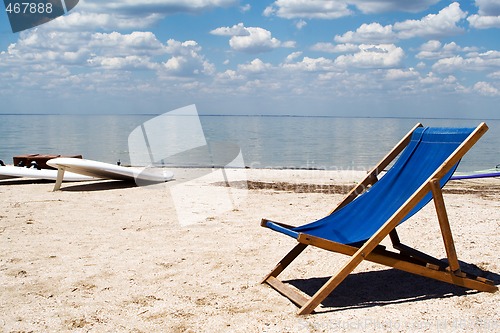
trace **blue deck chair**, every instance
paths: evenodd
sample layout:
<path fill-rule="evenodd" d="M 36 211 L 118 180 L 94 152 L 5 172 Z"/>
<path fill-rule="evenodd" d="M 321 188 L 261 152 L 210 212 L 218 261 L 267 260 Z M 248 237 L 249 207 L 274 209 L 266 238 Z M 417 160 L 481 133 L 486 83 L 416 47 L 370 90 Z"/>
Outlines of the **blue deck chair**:
<path fill-rule="evenodd" d="M 310 314 L 364 259 L 412 273 L 476 290 L 493 292 L 498 289 L 492 281 L 463 272 L 460 267 L 455 248 L 441 190 L 455 170 L 460 160 L 488 129 L 486 124 L 482 123 L 476 128 L 429 128 L 418 124 L 369 172 L 364 180 L 350 192 L 340 204 L 327 216 L 317 221 L 298 227 L 294 227 L 262 218 L 261 225 L 294 238 L 299 242 L 262 281 L 280 292 L 300 307 L 298 314 Z M 277 276 L 309 245 L 351 256 L 350 260 L 346 263 L 309 299 L 278 279 Z M 447 255 L 447 261 L 440 260 L 401 243 L 395 228 L 432 200 L 434 201 Z M 379 243 L 388 235 L 391 239 L 393 247 L 400 252 L 389 251 Z M 396 159 L 393 165 L 379 180 L 379 173 L 390 165 Z"/>

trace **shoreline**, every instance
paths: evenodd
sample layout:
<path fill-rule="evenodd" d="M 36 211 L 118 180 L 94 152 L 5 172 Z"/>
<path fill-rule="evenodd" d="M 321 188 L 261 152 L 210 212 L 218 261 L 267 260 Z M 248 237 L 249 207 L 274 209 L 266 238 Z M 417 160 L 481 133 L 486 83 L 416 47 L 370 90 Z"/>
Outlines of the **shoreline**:
<path fill-rule="evenodd" d="M 226 177 L 231 185 L 248 185 L 228 187 L 221 174 L 193 173 L 197 170 L 180 169 L 175 172 L 177 180 L 158 186 L 138 187 L 133 184 L 115 181 L 64 183 L 61 191 L 52 192 L 53 182 L 22 180 L 0 180 L 0 282 L 3 291 L 0 295 L 0 331 L 97 332 L 285 332 L 419 331 L 451 329 L 456 332 L 500 330 L 500 293 L 479 293 L 369 263 L 361 264 L 318 309 L 316 315 L 296 316 L 297 307 L 277 292 L 259 282 L 297 241 L 259 226 L 262 217 L 297 225 L 323 217 L 344 195 L 341 191 L 361 180 L 366 172 L 251 169 L 227 170 Z M 491 272 L 490 278 L 500 285 L 500 178 L 461 181 L 450 181 L 446 186 L 444 195 L 459 259 Z M 345 262 L 346 257 L 318 249 L 308 249 L 281 277 L 307 294 L 311 293 Z M 431 203 L 397 229 L 406 243 L 442 258 L 445 253 L 434 208 Z"/>

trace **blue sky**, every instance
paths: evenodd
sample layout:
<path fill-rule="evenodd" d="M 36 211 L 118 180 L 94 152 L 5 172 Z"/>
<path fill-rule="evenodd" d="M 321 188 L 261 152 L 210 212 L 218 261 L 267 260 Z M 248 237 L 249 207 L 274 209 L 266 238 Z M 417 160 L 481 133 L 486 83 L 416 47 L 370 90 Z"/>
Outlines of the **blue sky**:
<path fill-rule="evenodd" d="M 82 0 L 70 13 L 38 27 L 15 34 L 11 32 L 6 13 L 2 10 L 0 16 L 0 113 L 81 113 L 114 114 L 118 113 L 157 114 L 195 103 L 201 114 L 325 115 L 331 116 L 491 118 L 500 119 L 500 2 L 495 0 L 455 1 L 423 0 L 284 0 L 270 1 L 220 0 L 121 0 Z"/>

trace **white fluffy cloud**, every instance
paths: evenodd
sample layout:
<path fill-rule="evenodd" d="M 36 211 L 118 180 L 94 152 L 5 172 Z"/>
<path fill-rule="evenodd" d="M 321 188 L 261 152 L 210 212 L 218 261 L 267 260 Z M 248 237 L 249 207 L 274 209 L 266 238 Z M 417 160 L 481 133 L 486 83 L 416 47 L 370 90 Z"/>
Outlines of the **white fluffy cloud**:
<path fill-rule="evenodd" d="M 295 47 L 295 42 L 291 41 L 282 42 L 272 36 L 271 32 L 265 29 L 258 27 L 245 27 L 243 23 L 240 23 L 231 27 L 220 27 L 213 30 L 210 33 L 214 35 L 225 36 L 230 36 L 229 44 L 232 49 L 236 51 L 248 53 L 258 53 L 267 52 L 280 47 L 291 48 Z"/>
<path fill-rule="evenodd" d="M 375 42 L 384 43 L 389 43 L 394 42 L 397 38 L 396 34 L 392 31 L 392 25 L 383 26 L 378 23 L 371 23 L 369 24 L 363 24 L 355 31 L 349 31 L 344 34 L 340 36 L 339 35 L 335 36 L 334 40 L 339 43 L 371 43 Z"/>
<path fill-rule="evenodd" d="M 237 35 L 230 38 L 229 44 L 233 50 L 250 53 L 258 53 L 270 51 L 283 45 L 279 40 L 273 37 L 272 36 L 271 32 L 265 29 L 257 27 L 248 27 L 246 29 L 249 34 L 245 36 Z"/>
<path fill-rule="evenodd" d="M 99 77 L 89 74 L 104 71 L 150 71 L 152 75 L 157 75 L 161 78 L 174 77 L 189 77 L 194 78 L 201 75 L 212 75 L 215 71 L 215 66 L 207 60 L 201 52 L 202 47 L 193 41 L 186 41 L 182 42 L 171 39 L 164 43 L 160 42 L 152 32 L 135 32 L 124 34 L 116 32 L 108 33 L 101 33 L 53 32 L 42 29 L 35 29 L 22 34 L 18 42 L 10 45 L 7 51 L 0 53 L 0 68 L 7 64 L 11 73 L 19 73 L 27 71 L 26 78 L 32 78 L 40 64 L 50 62 L 58 65 L 59 72 L 73 78 L 71 82 L 85 82 L 88 87 L 102 84 L 107 88 L 113 86 L 112 82 L 103 83 L 104 78 L 114 79 L 113 76 L 102 75 L 98 82 L 89 82 Z M 46 85 L 55 84 L 49 75 L 38 80 Z"/>
<path fill-rule="evenodd" d="M 393 44 L 381 44 L 375 45 L 371 44 L 361 44 L 359 47 L 359 52 L 353 54 L 343 55 L 336 57 L 335 64 L 341 67 L 371 68 L 390 68 L 399 66 L 405 54 L 402 48 L 398 47 Z"/>
<path fill-rule="evenodd" d="M 95 33 L 91 35 L 91 38 L 87 45 L 88 48 L 93 50 L 97 49 L 102 54 L 107 54 L 115 56 L 137 55 L 140 54 L 152 56 L 166 53 L 165 47 L 152 32 L 141 32 L 137 31 L 129 34 L 122 34 L 117 32 L 107 33 Z"/>
<path fill-rule="evenodd" d="M 95 12 L 104 12 L 108 11 L 117 12 L 124 14 L 136 15 L 139 13 L 143 13 L 146 15 L 153 13 L 159 13 L 169 15 L 181 12 L 187 12 L 198 13 L 217 7 L 225 7 L 238 5 L 238 0 L 173 0 L 144 0 L 140 1 L 130 0 L 111 0 L 107 1 L 93 0 L 81 0 L 79 6 L 83 10 Z"/>
<path fill-rule="evenodd" d="M 498 70 L 496 71 L 491 73 L 486 76 L 493 79 L 495 79 L 499 80 L 500 78 L 500 70 Z"/>
<path fill-rule="evenodd" d="M 368 24 L 364 23 L 354 31 L 348 31 L 342 35 L 335 35 L 334 40 L 338 43 L 392 43 L 401 39 L 409 39 L 417 37 L 423 37 L 425 38 L 455 35 L 464 31 L 459 25 L 460 21 L 466 17 L 466 12 L 462 11 L 458 3 L 454 2 L 447 7 L 443 9 L 437 14 L 430 14 L 424 17 L 420 20 L 408 20 L 389 25 L 383 26 L 376 22 Z"/>
<path fill-rule="evenodd" d="M 89 53 L 88 48 L 83 46 L 90 41 L 92 35 L 88 33 L 62 33 L 31 30 L 22 34 L 20 39 L 15 44 L 11 44 L 5 52 L 0 53 L 0 67 L 8 66 L 12 70 L 17 71 L 29 70 L 36 66 L 43 65 L 50 63 L 56 63 L 61 66 L 70 65 L 77 63 L 85 63 L 87 57 Z"/>
<path fill-rule="evenodd" d="M 439 0 L 424 0 L 420 1 L 408 0 L 373 0 L 369 1 L 363 0 L 277 0 L 264 10 L 264 15 L 269 16 L 273 15 L 288 19 L 300 18 L 311 19 L 335 19 L 347 16 L 353 15 L 356 9 L 364 13 L 369 14 L 398 11 L 409 12 L 418 12 L 426 9 L 430 6 L 439 2 Z"/>
<path fill-rule="evenodd" d="M 441 0 L 422 0 L 418 1 L 412 0 L 374 0 L 370 1 L 362 0 L 352 0 L 348 2 L 353 4 L 364 13 L 371 13 L 369 14 L 378 13 L 399 11 L 410 12 L 418 12 L 426 9 L 430 6 L 436 4 Z"/>
<path fill-rule="evenodd" d="M 94 66 L 98 66 L 108 70 L 122 70 L 145 69 L 153 69 L 157 68 L 157 64 L 153 62 L 147 57 L 143 57 L 131 55 L 130 56 L 116 57 L 108 57 L 96 56 L 90 57 L 87 61 L 89 65 Z"/>
<path fill-rule="evenodd" d="M 460 56 L 456 56 L 447 58 L 440 59 L 431 67 L 434 71 L 442 73 L 458 72 L 463 71 L 485 71 L 490 70 L 492 71 L 500 69 L 500 51 L 488 51 L 483 53 L 472 52 L 464 57 Z"/>
<path fill-rule="evenodd" d="M 421 59 L 434 59 L 447 58 L 452 57 L 460 53 L 469 52 L 473 52 L 477 51 L 477 48 L 471 47 L 461 47 L 454 42 L 447 43 L 443 45 L 440 41 L 436 40 L 431 40 L 421 45 L 420 52 L 416 54 L 416 58 Z"/>
<path fill-rule="evenodd" d="M 333 60 L 329 59 L 323 57 L 317 58 L 304 57 L 300 62 L 290 63 L 286 63 L 282 65 L 285 70 L 295 72 L 295 71 L 300 72 L 320 72 L 337 71 Z"/>
<path fill-rule="evenodd" d="M 238 0 L 199 0 L 195 1 L 185 0 L 146 0 L 142 1 L 124 0 L 101 1 L 97 0 L 81 0 L 75 10 L 71 11 L 68 15 L 61 16 L 43 27 L 45 29 L 50 29 L 59 31 L 66 30 L 72 31 L 92 28 L 108 31 L 119 29 L 143 29 L 152 25 L 158 22 L 167 16 L 179 13 L 200 13 L 218 7 L 238 6 Z"/>
<path fill-rule="evenodd" d="M 267 7 L 264 11 L 264 15 L 267 16 L 275 15 L 279 17 L 290 19 L 297 18 L 320 19 L 334 19 L 350 15 L 353 13 L 349 8 L 347 2 L 343 0 L 277 0 L 272 5 Z"/>
<path fill-rule="evenodd" d="M 321 43 L 316 43 L 310 48 L 314 51 L 317 51 L 331 53 L 344 53 L 355 52 L 359 50 L 359 46 L 358 45 L 349 43 L 345 44 L 322 43 Z"/>
<path fill-rule="evenodd" d="M 488 16 L 496 16 L 500 15 L 500 3 L 496 0 L 475 0 L 475 1 L 476 6 L 480 8 L 479 9 L 478 13 L 481 15 Z"/>
<path fill-rule="evenodd" d="M 417 71 L 412 68 L 411 68 L 407 70 L 399 69 L 390 69 L 386 71 L 385 78 L 388 80 L 393 81 L 397 81 L 410 80 L 417 79 L 420 75 Z"/>
<path fill-rule="evenodd" d="M 299 20 L 295 23 L 296 28 L 299 30 L 300 30 L 306 26 L 307 26 L 307 22 L 301 19 Z"/>
<path fill-rule="evenodd" d="M 200 53 L 202 49 L 198 43 L 194 41 L 189 41 L 181 42 L 171 39 L 167 41 L 166 49 L 168 53 L 173 56 L 163 63 L 163 67 L 166 72 L 161 73 L 161 75 L 167 74 L 167 76 L 173 75 L 178 76 L 185 76 L 190 77 L 203 74 L 206 75 L 213 75 L 215 72 L 215 67 L 213 64 L 206 60 L 205 56 Z"/>
<path fill-rule="evenodd" d="M 273 66 L 269 63 L 265 63 L 261 60 L 257 58 L 248 63 L 249 64 L 242 64 L 238 65 L 238 69 L 239 71 L 247 74 L 250 73 L 255 74 L 260 73 L 264 73 L 271 69 L 272 69 Z"/>
<path fill-rule="evenodd" d="M 467 19 L 472 27 L 479 29 L 500 28 L 500 15 L 498 16 L 486 16 L 476 14 L 469 16 Z"/>
<path fill-rule="evenodd" d="M 210 33 L 214 35 L 225 36 L 248 36 L 251 34 L 250 33 L 243 23 L 238 23 L 238 24 L 231 27 L 220 27 L 213 30 Z"/>
<path fill-rule="evenodd" d="M 66 15 L 62 16 L 41 27 L 43 30 L 64 31 L 74 31 L 89 30 L 89 28 L 109 31 L 119 29 L 143 29 L 150 26 L 164 17 L 154 13 L 142 16 L 128 16 L 118 15 L 115 13 L 98 13 L 78 11 L 73 11 Z"/>
<path fill-rule="evenodd" d="M 500 90 L 489 83 L 481 81 L 476 83 L 473 87 L 473 89 L 482 95 L 489 96 L 500 96 Z"/>
<path fill-rule="evenodd" d="M 406 39 L 417 37 L 437 37 L 455 35 L 463 32 L 465 30 L 459 26 L 460 21 L 466 18 L 467 14 L 466 12 L 462 11 L 458 2 L 454 2 L 437 13 L 439 14 L 430 14 L 419 20 L 409 20 L 395 23 L 393 28 L 397 33 L 399 38 Z"/>

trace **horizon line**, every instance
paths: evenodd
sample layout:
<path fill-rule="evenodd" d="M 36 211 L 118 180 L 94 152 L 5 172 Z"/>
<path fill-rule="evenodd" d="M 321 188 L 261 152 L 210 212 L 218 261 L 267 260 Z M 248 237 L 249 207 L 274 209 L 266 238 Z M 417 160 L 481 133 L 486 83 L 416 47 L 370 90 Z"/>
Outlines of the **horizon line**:
<path fill-rule="evenodd" d="M 426 116 L 422 117 L 410 116 L 356 116 L 330 115 L 303 115 L 281 114 L 197 114 L 201 117 L 267 117 L 299 118 L 329 118 L 352 119 L 418 119 L 451 120 L 500 120 L 500 118 L 480 118 L 458 117 L 455 118 L 451 117 L 432 117 Z M 107 113 L 103 114 L 81 113 L 0 113 L 0 116 L 159 116 L 164 113 Z"/>

